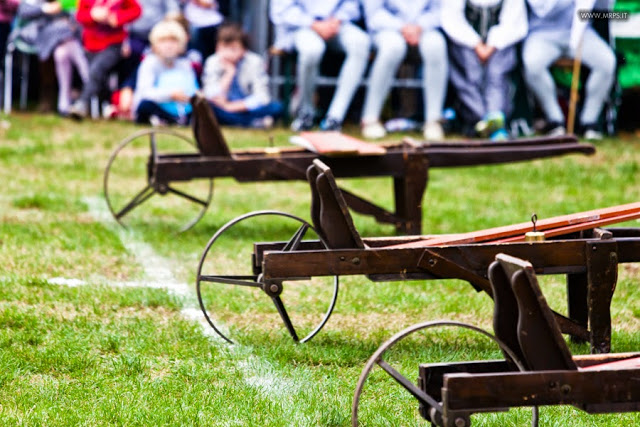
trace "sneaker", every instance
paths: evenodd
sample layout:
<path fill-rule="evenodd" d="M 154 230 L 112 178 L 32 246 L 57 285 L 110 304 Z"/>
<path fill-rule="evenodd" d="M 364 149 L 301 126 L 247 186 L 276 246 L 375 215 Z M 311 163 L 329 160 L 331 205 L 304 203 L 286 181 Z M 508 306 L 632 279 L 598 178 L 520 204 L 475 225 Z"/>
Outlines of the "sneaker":
<path fill-rule="evenodd" d="M 430 141 L 440 141 L 444 140 L 444 133 L 443 129 L 441 125 L 438 121 L 433 121 L 429 122 L 426 122 L 424 126 L 423 135 L 425 140 Z"/>
<path fill-rule="evenodd" d="M 102 111 L 103 118 L 109 120 L 117 119 L 118 113 L 116 106 L 112 104 L 107 104 L 103 106 Z"/>
<path fill-rule="evenodd" d="M 267 130 L 272 128 L 274 123 L 274 120 L 272 116 L 264 116 L 266 117 L 258 118 L 252 120 L 250 127 L 258 129 L 263 129 Z"/>
<path fill-rule="evenodd" d="M 313 115 L 308 113 L 304 113 L 298 115 L 295 120 L 291 124 L 291 130 L 295 132 L 307 131 L 313 129 L 314 120 Z"/>
<path fill-rule="evenodd" d="M 80 121 L 87 117 L 87 106 L 84 101 L 78 100 L 72 105 L 69 111 L 69 115 L 72 119 Z"/>
<path fill-rule="evenodd" d="M 325 117 L 327 118 L 323 119 L 319 126 L 321 131 L 340 131 L 342 127 L 342 123 L 338 120 L 334 118 L 330 117 Z"/>
<path fill-rule="evenodd" d="M 506 129 L 504 128 L 497 130 L 490 135 L 490 140 L 495 142 L 500 141 L 505 141 L 510 139 L 510 136 Z"/>
<path fill-rule="evenodd" d="M 552 122 L 548 122 L 543 129 L 543 133 L 548 136 L 561 136 L 567 134 L 566 129 L 562 123 L 553 121 Z"/>
<path fill-rule="evenodd" d="M 592 141 L 599 141 L 603 139 L 603 134 L 598 129 L 597 125 L 593 124 L 587 124 L 582 126 L 583 130 L 583 137 L 585 140 Z"/>
<path fill-rule="evenodd" d="M 496 112 L 488 113 L 483 119 L 476 123 L 475 130 L 477 134 L 483 137 L 487 137 L 491 135 L 500 129 L 504 129 L 505 125 L 505 118 L 503 112 Z"/>
<path fill-rule="evenodd" d="M 152 127 L 165 127 L 167 126 L 167 122 L 160 118 L 159 116 L 155 115 L 151 115 L 149 118 L 149 123 L 150 123 Z"/>
<path fill-rule="evenodd" d="M 383 125 L 378 121 L 372 121 L 374 122 L 362 123 L 361 132 L 363 137 L 367 139 L 378 139 L 382 138 L 386 136 L 386 131 Z"/>

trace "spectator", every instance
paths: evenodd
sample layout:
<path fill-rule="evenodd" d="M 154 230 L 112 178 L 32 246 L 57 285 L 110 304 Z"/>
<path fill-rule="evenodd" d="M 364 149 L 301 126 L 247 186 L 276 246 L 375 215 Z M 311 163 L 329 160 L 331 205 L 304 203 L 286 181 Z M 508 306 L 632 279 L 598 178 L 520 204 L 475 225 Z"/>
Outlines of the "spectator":
<path fill-rule="evenodd" d="M 135 79 L 135 72 L 140 63 L 144 52 L 149 46 L 149 34 L 153 26 L 162 20 L 169 13 L 176 13 L 180 12 L 180 5 L 178 0 L 137 0 L 141 8 L 141 15 L 127 26 L 128 37 L 123 46 L 123 53 L 124 59 L 119 66 L 119 74 L 123 77 L 123 81 L 128 82 L 128 86 L 133 86 Z"/>
<path fill-rule="evenodd" d="M 191 27 L 191 31 L 190 46 L 201 53 L 202 58 L 207 58 L 215 52 L 216 39 L 218 26 L 223 22 L 226 10 L 225 11 L 226 2 L 222 2 L 214 0 L 186 0 L 184 7 L 184 14 Z"/>
<path fill-rule="evenodd" d="M 6 50 L 7 41 L 11 30 L 12 23 L 21 0 L 5 0 L 0 2 L 0 64 L 4 65 L 4 61 Z"/>
<path fill-rule="evenodd" d="M 237 23 L 224 24 L 219 28 L 216 53 L 207 59 L 205 63 L 203 78 L 203 91 L 205 96 L 210 102 L 220 124 L 259 127 L 270 127 L 274 120 L 282 113 L 282 106 L 276 102 L 271 102 L 268 89 L 268 77 L 263 59 L 258 54 L 248 51 L 248 37 Z"/>
<path fill-rule="evenodd" d="M 136 0 L 80 0 L 77 16 L 78 20 L 83 26 L 82 40 L 89 57 L 89 79 L 79 98 L 72 106 L 70 111 L 71 117 L 79 120 L 86 117 L 90 98 L 98 94 L 110 70 L 120 61 L 123 41 L 128 37 L 124 25 L 134 21 L 141 13 L 141 9 Z"/>
<path fill-rule="evenodd" d="M 118 90 L 111 95 L 111 104 L 106 107 L 103 111 L 103 115 L 107 118 L 119 118 L 129 120 L 134 118 L 132 109 L 133 105 L 133 96 L 136 85 L 138 69 L 140 64 L 148 50 L 148 32 L 147 38 L 145 43 L 137 42 L 130 36 L 131 46 L 138 45 L 136 49 L 132 47 L 130 56 L 125 60 L 125 75 L 128 75 L 121 83 Z M 173 20 L 182 25 L 188 35 L 189 33 L 189 24 L 180 11 L 169 11 L 159 20 Z M 202 59 L 200 55 L 197 51 L 189 51 L 188 55 L 192 62 L 198 76 L 201 74 L 202 64 Z M 137 50 L 141 49 L 138 55 Z"/>
<path fill-rule="evenodd" d="M 190 99 L 195 93 L 197 89 L 197 78 L 189 60 L 180 56 L 185 50 L 187 42 L 187 34 L 181 25 L 174 21 L 166 20 L 155 25 L 150 34 L 150 39 L 152 52 L 146 55 L 139 68 L 134 96 L 134 107 L 136 114 L 136 122 L 140 123 L 163 124 L 188 124 L 191 113 Z"/>
<path fill-rule="evenodd" d="M 85 85 L 89 77 L 89 69 L 86 57 L 79 39 L 80 27 L 70 14 L 62 9 L 62 4 L 58 1 L 36 0 L 21 1 L 17 15 L 24 25 L 16 31 L 15 36 L 35 48 L 41 62 L 47 61 L 53 54 L 55 65 L 55 71 L 59 86 L 57 106 L 59 114 L 68 115 L 71 103 L 71 90 L 73 75 L 73 64 Z"/>
<path fill-rule="evenodd" d="M 588 11 L 593 8 L 594 0 L 527 0 L 529 7 L 529 33 L 524 42 L 523 49 L 523 59 L 526 83 L 540 104 L 547 123 L 545 133 L 552 135 L 564 134 L 566 130 L 564 126 L 565 118 L 557 99 L 556 88 L 549 67 L 561 56 L 575 57 L 579 44 L 583 45 L 582 63 L 590 69 L 585 88 L 585 97 L 580 116 L 580 127 L 586 139 L 597 140 L 603 138 L 597 122 L 614 80 L 616 65 L 616 58 L 609 44 L 600 37 L 587 21 L 581 20 L 578 11 Z"/>
<path fill-rule="evenodd" d="M 442 26 L 449 39 L 449 55 L 451 59 L 451 80 L 461 104 L 461 115 L 466 129 L 474 129 L 478 135 L 496 140 L 508 139 L 509 135 L 505 128 L 505 115 L 509 115 L 512 103 L 509 97 L 509 75 L 516 65 L 517 57 L 515 44 L 527 35 L 527 15 L 524 0 L 450 0 L 443 4 Z"/>
<path fill-rule="evenodd" d="M 418 48 L 424 65 L 423 78 L 423 86 L 425 105 L 424 118 L 425 116 L 424 137 L 428 140 L 440 140 L 444 138 L 444 133 L 440 123 L 446 92 L 448 73 L 448 66 L 445 38 L 439 30 L 441 10 L 440 0 L 418 0 L 414 1 L 392 0 L 387 2 L 380 0 L 364 0 L 364 5 L 367 27 L 372 34 L 376 55 L 370 74 L 369 84 L 362 115 L 362 134 L 368 138 L 382 138 L 386 132 L 379 119 L 383 104 L 389 92 L 395 74 L 409 48 Z"/>
<path fill-rule="evenodd" d="M 297 81 L 300 94 L 300 106 L 296 117 L 291 126 L 294 131 L 308 130 L 313 127 L 314 116 L 313 97 L 315 80 L 319 72 L 319 65 L 327 46 L 344 51 L 346 58 L 341 68 L 335 92 L 326 116 L 319 126 L 323 130 L 339 130 L 353 96 L 360 83 L 369 58 L 370 42 L 365 32 L 352 23 L 360 18 L 359 0 L 272 0 L 270 4 L 270 15 L 272 22 L 277 26 L 278 38 L 275 46 L 288 50 L 294 48 L 297 52 Z"/>
<path fill-rule="evenodd" d="M 175 13 L 180 11 L 180 7 L 179 0 L 137 0 L 141 8 L 141 15 L 128 25 L 129 41 L 129 45 L 131 52 L 131 58 L 138 64 L 144 51 L 149 45 L 149 36 L 151 29 L 169 13 Z"/>

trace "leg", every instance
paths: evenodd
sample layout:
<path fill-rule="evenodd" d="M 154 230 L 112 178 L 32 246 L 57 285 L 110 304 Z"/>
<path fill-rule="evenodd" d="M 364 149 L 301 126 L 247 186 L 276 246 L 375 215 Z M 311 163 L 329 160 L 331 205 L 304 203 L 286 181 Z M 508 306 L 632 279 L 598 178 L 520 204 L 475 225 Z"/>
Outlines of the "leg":
<path fill-rule="evenodd" d="M 68 112 L 70 106 L 71 86 L 73 74 L 73 70 L 71 60 L 71 48 L 70 43 L 62 43 L 55 48 L 53 54 L 55 65 L 55 70 L 59 87 L 57 108 L 60 113 L 64 114 Z"/>
<path fill-rule="evenodd" d="M 294 44 L 298 55 L 297 64 L 297 75 L 296 77 L 301 96 L 300 107 L 300 113 L 307 114 L 313 114 L 314 107 L 312 102 L 315 88 L 315 81 L 318 75 L 320 62 L 324 54 L 326 47 L 324 40 L 316 33 L 310 29 L 301 29 L 296 32 L 294 36 Z"/>
<path fill-rule="evenodd" d="M 501 112 L 507 115 L 511 113 L 511 101 L 509 97 L 510 74 L 516 66 L 516 54 L 515 47 L 512 46 L 495 52 L 486 64 L 485 71 L 486 74 L 484 92 L 484 99 L 487 109 L 487 113 L 497 112 Z"/>
<path fill-rule="evenodd" d="M 379 121 L 384 102 L 388 95 L 395 75 L 400 64 L 406 55 L 407 47 L 406 42 L 399 32 L 395 31 L 381 31 L 375 35 L 374 42 L 376 49 L 376 55 L 369 74 L 369 82 L 363 108 L 362 119 L 363 123 L 375 122 Z"/>
<path fill-rule="evenodd" d="M 580 120 L 582 124 L 592 124 L 596 123 L 612 87 L 614 79 L 616 67 L 616 58 L 611 48 L 590 26 L 585 31 L 583 42 L 583 49 L 588 46 L 588 54 L 582 54 L 582 61 L 590 70 L 589 78 L 587 80 L 585 90 L 585 99 Z"/>
<path fill-rule="evenodd" d="M 338 43 L 339 48 L 346 52 L 346 57 L 339 74 L 336 89 L 331 104 L 327 113 L 327 117 L 332 118 L 341 123 L 344 119 L 347 110 L 357 89 L 360 84 L 368 62 L 370 50 L 370 45 L 369 36 L 363 31 L 351 23 L 343 23 L 335 41 Z"/>
<path fill-rule="evenodd" d="M 483 88 L 485 73 L 485 67 L 478 58 L 473 49 L 451 42 L 450 44 L 449 53 L 451 61 L 451 82 L 455 89 L 463 108 L 462 115 L 466 123 L 474 125 L 485 116 L 488 111 L 483 92 Z"/>
<path fill-rule="evenodd" d="M 423 63 L 423 85 L 425 105 L 425 122 L 433 122 L 441 119 L 447 89 L 448 73 L 448 63 L 446 42 L 444 37 L 441 32 L 435 30 L 426 32 L 421 36 L 419 47 Z"/>
<path fill-rule="evenodd" d="M 5 56 L 8 37 L 11 30 L 11 22 L 5 23 L 0 23 L 0 63 L 2 66 L 2 71 L 4 68 L 4 60 Z"/>
<path fill-rule="evenodd" d="M 149 124 L 152 116 L 156 116 L 168 123 L 173 124 L 178 123 L 178 118 L 168 113 L 163 109 L 156 103 L 152 101 L 147 100 L 143 100 L 139 105 L 136 111 L 136 123 L 143 124 Z"/>
<path fill-rule="evenodd" d="M 71 61 L 75 66 L 84 84 L 89 80 L 89 66 L 87 58 L 83 48 L 79 41 L 75 39 L 66 43 L 70 51 Z"/>
<path fill-rule="evenodd" d="M 250 126 L 252 119 L 253 119 L 248 112 L 229 112 L 211 103 L 209 103 L 219 123 L 222 125 L 246 127 Z"/>
<path fill-rule="evenodd" d="M 282 104 L 278 102 L 270 102 L 270 103 L 252 110 L 248 112 L 254 119 L 259 119 L 267 116 L 271 116 L 274 120 L 280 117 L 282 113 L 283 109 Z"/>
<path fill-rule="evenodd" d="M 89 62 L 89 78 L 83 89 L 82 93 L 79 99 L 87 105 L 91 97 L 98 94 L 109 72 L 118 62 L 121 56 L 120 52 L 121 46 L 120 44 L 110 46 L 104 50 L 94 54 L 92 59 Z"/>
<path fill-rule="evenodd" d="M 546 119 L 550 122 L 564 123 L 564 115 L 557 100 L 556 87 L 549 69 L 552 63 L 558 59 L 563 53 L 563 49 L 560 43 L 550 40 L 544 39 L 544 34 L 534 33 L 525 39 L 522 52 L 524 69 L 525 80 L 528 86 L 540 104 Z"/>

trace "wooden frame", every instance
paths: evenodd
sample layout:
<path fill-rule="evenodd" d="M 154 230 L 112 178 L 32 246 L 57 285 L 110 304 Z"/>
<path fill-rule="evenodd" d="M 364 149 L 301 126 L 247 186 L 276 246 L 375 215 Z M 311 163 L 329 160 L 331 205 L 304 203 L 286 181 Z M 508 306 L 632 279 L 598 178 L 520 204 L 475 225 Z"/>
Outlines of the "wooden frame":
<path fill-rule="evenodd" d="M 257 149 L 232 152 L 227 145 L 214 115 L 204 97 L 195 96 L 193 100 L 193 133 L 198 149 L 196 154 L 176 153 L 162 153 L 153 148 L 148 159 L 148 181 L 151 194 L 166 194 L 174 182 L 231 177 L 240 182 L 306 180 L 306 168 L 319 157 L 330 166 L 336 177 L 342 178 L 365 177 L 389 177 L 393 178 L 394 210 L 390 211 L 359 196 L 343 190 L 343 197 L 350 208 L 357 212 L 374 217 L 377 221 L 394 225 L 399 232 L 406 234 L 420 234 L 423 204 L 422 199 L 428 183 L 428 170 L 432 167 L 455 167 L 515 162 L 574 153 L 592 154 L 596 151 L 592 145 L 577 142 L 574 136 L 554 138 L 537 138 L 503 142 L 472 142 L 425 144 L 408 141 L 383 146 L 387 152 L 383 155 L 371 156 L 356 155 L 339 157 L 322 156 L 298 147 Z M 132 200 L 123 207 L 109 207 L 118 221 L 151 196 Z M 107 187 L 109 165 L 105 172 L 105 193 L 109 202 Z M 198 200 L 193 198 L 193 202 L 208 206 L 209 200 Z M 154 140 L 154 134 L 150 132 L 149 139 Z M 111 164 L 120 146 L 112 156 Z M 186 200 L 190 195 L 183 195 Z"/>
<path fill-rule="evenodd" d="M 420 366 L 419 388 L 430 397 L 429 402 L 421 398 L 420 413 L 425 419 L 439 426 L 467 426 L 471 424 L 470 416 L 474 413 L 506 410 L 511 407 L 547 405 L 573 405 L 589 413 L 640 411 L 640 387 L 636 385 L 640 370 L 640 353 L 628 353 L 604 355 L 589 355 L 572 357 L 538 284 L 532 264 L 517 258 L 499 253 L 489 269 L 489 275 L 495 299 L 494 330 L 497 338 L 517 355 L 524 366 L 525 372 L 517 371 L 512 360 L 474 362 L 443 364 L 424 364 Z"/>
<path fill-rule="evenodd" d="M 579 341 L 589 341 L 594 353 L 606 353 L 610 351 L 611 329 L 610 305 L 616 285 L 618 263 L 640 262 L 640 229 L 628 228 L 607 229 L 595 228 L 558 236 L 550 241 L 497 243 L 493 241 L 481 243 L 464 243 L 432 246 L 429 242 L 441 242 L 445 236 L 450 241 L 466 241 L 463 235 L 442 236 L 436 235 L 378 238 L 361 238 L 352 221 L 347 204 L 337 184 L 330 168 L 316 159 L 306 172 L 312 193 L 311 216 L 314 227 L 322 242 L 297 239 L 295 251 L 289 250 L 290 242 L 255 243 L 251 260 L 252 271 L 261 278 L 260 286 L 266 290 L 273 284 L 279 290 L 284 281 L 302 277 L 365 275 L 373 281 L 459 279 L 467 281 L 477 290 L 493 295 L 486 270 L 499 252 L 530 260 L 535 265 L 537 274 L 563 274 L 567 275 L 568 315 L 554 314 L 561 330 Z M 594 218 L 593 212 L 588 212 L 575 218 Z M 640 211 L 640 205 L 630 204 L 636 214 Z M 615 209 L 600 210 L 609 213 Z M 620 209 L 626 213 L 632 209 Z"/>

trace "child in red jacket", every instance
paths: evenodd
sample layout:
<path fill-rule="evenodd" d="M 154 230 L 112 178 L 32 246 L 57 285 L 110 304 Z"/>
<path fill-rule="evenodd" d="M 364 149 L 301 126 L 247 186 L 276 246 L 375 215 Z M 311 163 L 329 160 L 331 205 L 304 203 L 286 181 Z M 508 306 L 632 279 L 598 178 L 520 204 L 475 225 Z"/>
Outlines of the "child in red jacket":
<path fill-rule="evenodd" d="M 126 24 L 138 18 L 142 11 L 136 0 L 80 0 L 77 15 L 77 19 L 83 26 L 82 42 L 89 58 L 89 81 L 85 85 L 81 95 L 71 108 L 70 113 L 72 118 L 81 119 L 87 116 L 89 99 L 98 93 L 109 72 L 121 59 L 122 43 L 127 37 L 127 33 L 124 28 Z"/>

